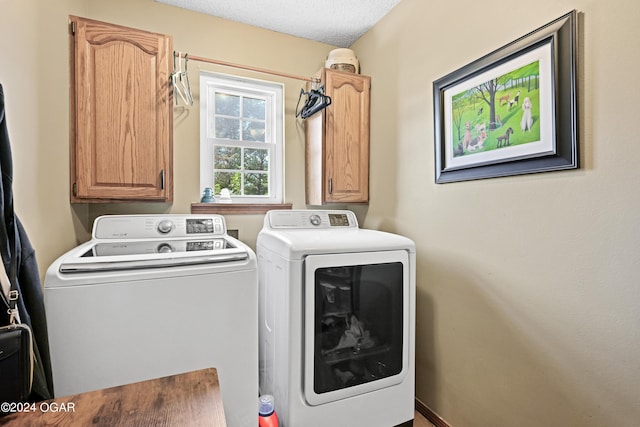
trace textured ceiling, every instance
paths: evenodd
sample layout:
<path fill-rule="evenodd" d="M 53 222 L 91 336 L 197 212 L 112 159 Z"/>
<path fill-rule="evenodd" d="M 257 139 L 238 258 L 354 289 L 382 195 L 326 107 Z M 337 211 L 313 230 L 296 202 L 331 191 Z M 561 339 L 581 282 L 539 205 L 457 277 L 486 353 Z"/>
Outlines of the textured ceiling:
<path fill-rule="evenodd" d="M 340 47 L 349 47 L 394 7 L 401 0 L 322 0 L 318 1 L 300 0 L 155 0 L 159 2 L 231 20 Z"/>

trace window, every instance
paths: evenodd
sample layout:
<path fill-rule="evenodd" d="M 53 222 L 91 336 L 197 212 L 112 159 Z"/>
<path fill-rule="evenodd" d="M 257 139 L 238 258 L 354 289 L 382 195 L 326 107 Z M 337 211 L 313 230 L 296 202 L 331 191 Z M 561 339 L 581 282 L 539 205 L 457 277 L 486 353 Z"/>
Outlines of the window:
<path fill-rule="evenodd" d="M 228 189 L 233 202 L 242 203 L 281 203 L 283 199 L 283 146 L 284 142 L 283 119 L 283 84 L 212 73 L 202 72 L 200 78 L 201 119 L 200 142 L 200 193 L 207 187 L 212 187 L 217 198 L 223 189 Z"/>

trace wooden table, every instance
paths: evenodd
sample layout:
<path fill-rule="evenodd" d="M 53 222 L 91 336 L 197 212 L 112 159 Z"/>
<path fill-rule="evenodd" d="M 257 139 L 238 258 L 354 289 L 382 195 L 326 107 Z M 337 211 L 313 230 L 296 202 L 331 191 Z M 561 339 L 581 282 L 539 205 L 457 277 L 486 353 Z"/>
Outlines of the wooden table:
<path fill-rule="evenodd" d="M 0 418 L 0 425 L 7 426 L 176 426 L 201 426 L 226 427 L 217 372 L 215 368 L 201 370 L 120 386 L 73 395 L 31 404 L 28 408 L 15 406 L 13 410 L 20 410 Z"/>

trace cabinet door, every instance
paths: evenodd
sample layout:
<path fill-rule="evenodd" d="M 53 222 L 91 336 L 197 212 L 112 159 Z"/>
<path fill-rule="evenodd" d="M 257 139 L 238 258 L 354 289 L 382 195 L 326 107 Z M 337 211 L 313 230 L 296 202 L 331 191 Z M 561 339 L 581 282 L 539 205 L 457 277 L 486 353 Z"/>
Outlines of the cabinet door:
<path fill-rule="evenodd" d="M 172 172 L 172 119 L 172 92 L 169 85 L 170 59 L 172 52 L 172 38 L 168 36 L 71 16 L 72 27 L 71 46 L 72 79 L 71 100 L 71 158 L 72 202 L 122 200 L 143 200 L 171 202 L 173 197 Z"/>
<path fill-rule="evenodd" d="M 326 109 L 325 124 L 325 162 L 324 199 L 329 202 L 364 203 L 368 202 L 369 178 L 370 77 L 327 69 L 325 73 L 325 88 L 333 103 Z"/>

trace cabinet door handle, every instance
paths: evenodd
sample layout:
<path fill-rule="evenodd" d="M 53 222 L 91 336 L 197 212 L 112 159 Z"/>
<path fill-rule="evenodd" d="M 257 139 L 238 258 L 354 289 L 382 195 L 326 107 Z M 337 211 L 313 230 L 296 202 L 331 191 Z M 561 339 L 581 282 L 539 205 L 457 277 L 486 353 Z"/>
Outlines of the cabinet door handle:
<path fill-rule="evenodd" d="M 331 195 L 333 191 L 332 177 L 331 179 L 330 177 L 329 182 L 329 194 Z"/>
<path fill-rule="evenodd" d="M 160 173 L 160 189 L 163 190 L 165 189 L 165 171 L 163 168 Z"/>

